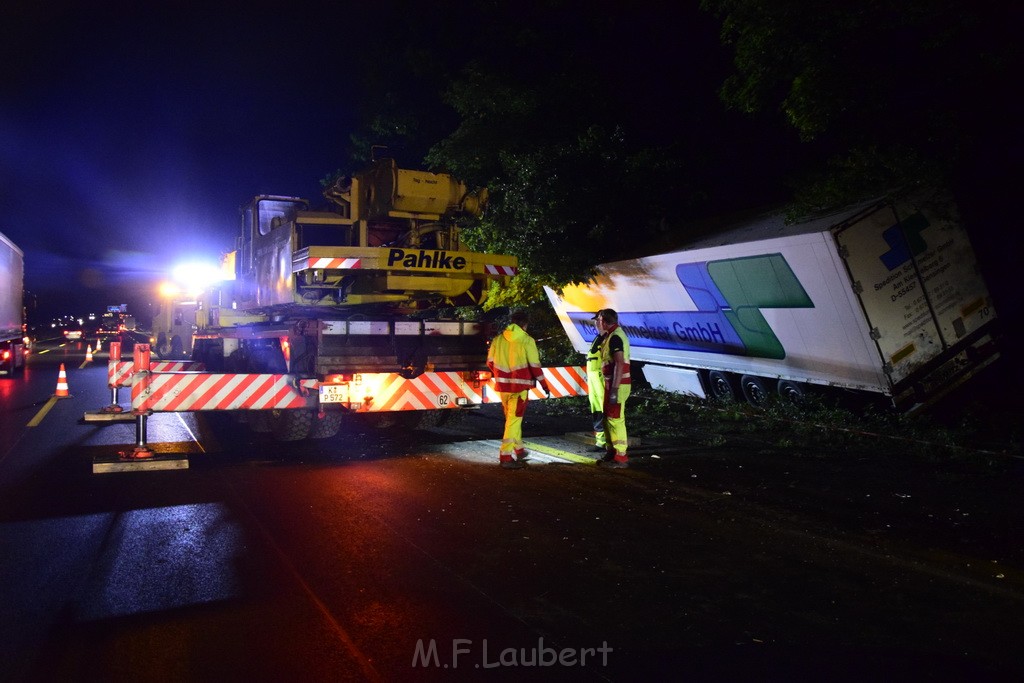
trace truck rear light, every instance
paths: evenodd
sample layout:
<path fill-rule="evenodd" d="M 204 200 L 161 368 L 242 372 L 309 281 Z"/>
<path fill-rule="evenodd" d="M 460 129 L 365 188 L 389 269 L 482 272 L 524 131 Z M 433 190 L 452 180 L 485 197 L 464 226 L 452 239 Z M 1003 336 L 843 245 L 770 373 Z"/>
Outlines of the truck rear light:
<path fill-rule="evenodd" d="M 11 354 L 10 350 L 6 349 L 4 349 L 0 354 L 0 359 L 5 360 L 5 361 L 11 358 Z"/>
<path fill-rule="evenodd" d="M 488 371 L 476 371 L 473 378 L 478 381 L 484 382 L 490 380 L 492 376 L 492 373 Z"/>
<path fill-rule="evenodd" d="M 351 382 L 353 378 L 353 375 L 337 374 L 325 375 L 323 382 L 325 384 L 343 384 Z M 360 376 L 356 375 L 357 379 Z"/>

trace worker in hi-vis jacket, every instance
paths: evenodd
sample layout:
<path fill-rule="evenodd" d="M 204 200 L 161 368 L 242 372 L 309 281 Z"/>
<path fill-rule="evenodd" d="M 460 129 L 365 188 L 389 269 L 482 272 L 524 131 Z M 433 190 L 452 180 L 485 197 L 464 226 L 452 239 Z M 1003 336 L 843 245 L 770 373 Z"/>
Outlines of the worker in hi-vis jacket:
<path fill-rule="evenodd" d="M 504 432 L 499 452 L 499 462 L 502 467 L 512 469 L 523 468 L 527 453 L 523 445 L 522 426 L 529 391 L 537 382 L 550 398 L 550 391 L 543 377 L 536 342 L 526 331 L 529 320 L 525 311 L 517 311 L 512 314 L 510 323 L 503 332 L 493 339 L 489 347 L 487 363 L 495 379 L 495 388 L 500 396 L 505 418 Z"/>
<path fill-rule="evenodd" d="M 600 345 L 600 356 L 604 385 L 604 397 L 603 408 L 606 439 L 607 455 L 599 464 L 606 467 L 617 468 L 628 467 L 627 447 L 628 441 L 625 419 L 625 404 L 630 394 L 631 387 L 629 342 L 625 333 L 619 325 L 617 312 L 611 309 L 602 309 L 596 316 L 597 328 L 603 339 Z"/>

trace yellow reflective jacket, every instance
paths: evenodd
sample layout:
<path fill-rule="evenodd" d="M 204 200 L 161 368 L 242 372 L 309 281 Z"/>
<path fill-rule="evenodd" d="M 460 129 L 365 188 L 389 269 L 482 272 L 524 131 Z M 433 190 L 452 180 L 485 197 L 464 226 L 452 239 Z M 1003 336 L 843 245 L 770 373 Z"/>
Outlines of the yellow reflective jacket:
<path fill-rule="evenodd" d="M 611 379 L 614 372 L 615 360 L 612 353 L 610 343 L 612 338 L 615 337 L 621 340 L 623 356 L 621 363 L 621 385 L 631 385 L 630 362 L 630 347 L 628 338 L 620 326 L 615 325 L 607 334 L 601 345 L 601 351 L 602 371 L 606 379 Z"/>
<path fill-rule="evenodd" d="M 503 332 L 492 340 L 488 352 L 487 364 L 495 378 L 495 389 L 499 392 L 515 393 L 531 389 L 536 381 L 545 386 L 535 340 L 516 324 L 510 324 Z"/>

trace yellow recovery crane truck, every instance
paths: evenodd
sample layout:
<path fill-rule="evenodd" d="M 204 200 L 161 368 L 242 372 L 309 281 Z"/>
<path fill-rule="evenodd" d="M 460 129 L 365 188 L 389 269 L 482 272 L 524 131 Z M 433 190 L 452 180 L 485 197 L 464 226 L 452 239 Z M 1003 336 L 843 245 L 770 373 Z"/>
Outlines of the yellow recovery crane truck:
<path fill-rule="evenodd" d="M 254 430 L 270 432 L 280 441 L 330 437 L 337 432 L 345 414 L 366 413 L 383 425 L 404 416 L 403 424 L 439 424 L 460 410 L 486 403 L 486 349 L 490 331 L 482 320 L 461 320 L 455 315 L 456 307 L 482 305 L 492 283 L 505 284 L 517 271 L 516 257 L 469 252 L 460 241 L 459 221 L 482 213 L 487 191 L 472 192 L 448 175 L 400 169 L 392 159 L 379 159 L 366 172 L 338 180 L 324 192 L 335 209 L 314 211 L 303 198 L 259 195 L 244 207 L 237 248 L 225 257 L 235 279 L 219 283 L 196 299 L 191 359 L 202 363 L 212 379 L 203 387 L 197 379 L 186 389 L 145 388 L 145 400 L 133 398 L 134 410 L 200 410 L 225 393 L 247 391 L 227 383 L 258 373 L 285 377 L 306 399 L 302 408 L 277 408 L 273 396 L 255 397 L 239 412 Z"/>

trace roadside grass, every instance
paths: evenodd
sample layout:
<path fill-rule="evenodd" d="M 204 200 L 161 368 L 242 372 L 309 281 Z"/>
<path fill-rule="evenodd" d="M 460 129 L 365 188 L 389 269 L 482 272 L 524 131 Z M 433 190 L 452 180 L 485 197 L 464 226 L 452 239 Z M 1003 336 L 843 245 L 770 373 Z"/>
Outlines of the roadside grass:
<path fill-rule="evenodd" d="M 1013 429 L 999 440 L 981 439 L 981 421 L 967 414 L 958 423 L 946 424 L 927 414 L 906 415 L 871 404 L 847 407 L 815 396 L 799 407 L 775 398 L 760 410 L 744 402 L 726 403 L 706 400 L 642 386 L 635 387 L 627 405 L 627 417 L 630 433 L 648 439 L 673 440 L 682 438 L 707 448 L 743 444 L 764 453 L 781 451 L 818 458 L 842 457 L 853 449 L 885 457 L 912 457 L 929 461 L 969 460 L 976 463 L 996 463 L 1021 454 L 1020 433 Z M 538 410 L 552 416 L 589 414 L 587 397 L 573 397 L 554 401 L 543 401 Z"/>

